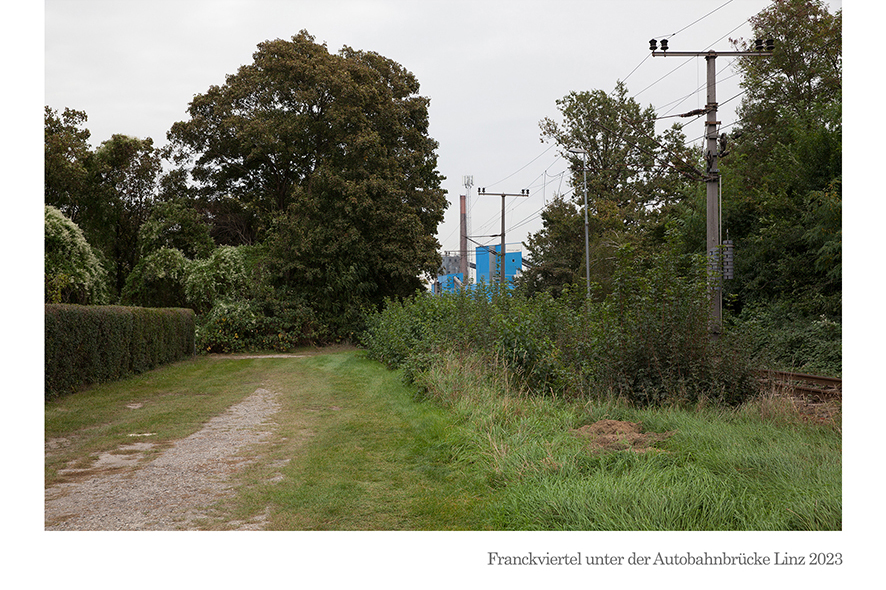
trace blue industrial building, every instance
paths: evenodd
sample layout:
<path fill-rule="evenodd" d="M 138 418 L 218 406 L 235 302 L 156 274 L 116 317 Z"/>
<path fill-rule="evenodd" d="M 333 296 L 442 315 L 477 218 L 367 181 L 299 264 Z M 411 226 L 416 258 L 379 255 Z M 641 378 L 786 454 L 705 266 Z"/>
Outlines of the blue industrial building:
<path fill-rule="evenodd" d="M 443 264 L 437 277 L 433 289 L 434 293 L 453 293 L 464 286 L 469 289 L 475 284 L 483 283 L 488 284 L 496 284 L 500 281 L 501 265 L 501 258 L 498 254 L 501 249 L 500 244 L 495 246 L 480 246 L 475 249 L 476 262 L 469 264 L 470 268 L 475 269 L 477 278 L 473 281 L 465 280 L 461 272 L 454 272 L 458 267 L 458 256 L 443 256 Z M 504 259 L 505 267 L 505 277 L 508 284 L 513 284 L 513 280 L 522 270 L 522 251 L 507 252 L 507 248 Z"/>
<path fill-rule="evenodd" d="M 484 282 L 488 284 L 498 282 L 501 275 L 501 258 L 498 254 L 501 250 L 500 244 L 493 247 L 489 246 L 480 246 L 475 249 L 476 261 L 477 283 Z M 509 284 L 513 283 L 514 278 L 522 271 L 522 251 L 507 252 L 507 248 L 504 256 L 505 270 L 505 279 Z"/>

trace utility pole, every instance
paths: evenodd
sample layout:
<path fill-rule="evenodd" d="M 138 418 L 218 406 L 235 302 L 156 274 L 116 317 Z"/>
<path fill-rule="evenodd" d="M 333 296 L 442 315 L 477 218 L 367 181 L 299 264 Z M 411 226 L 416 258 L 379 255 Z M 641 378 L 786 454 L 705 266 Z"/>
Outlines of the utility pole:
<path fill-rule="evenodd" d="M 649 46 L 653 56 L 668 57 L 705 57 L 707 64 L 707 95 L 705 131 L 706 147 L 705 151 L 706 165 L 704 178 L 706 185 L 706 234 L 706 248 L 712 285 L 711 302 L 711 330 L 716 335 L 720 333 L 722 322 L 722 290 L 720 218 L 720 173 L 718 167 L 718 160 L 720 156 L 718 129 L 721 123 L 717 119 L 716 80 L 716 57 L 721 56 L 738 57 L 745 56 L 762 57 L 771 56 L 774 49 L 773 39 L 755 40 L 755 51 L 716 52 L 712 50 L 701 52 L 692 52 L 668 51 L 668 42 L 665 38 L 661 42 L 661 51 L 657 51 L 659 41 L 652 39 Z M 721 147 L 725 150 L 725 136 Z"/>
<path fill-rule="evenodd" d="M 463 178 L 463 183 L 465 187 L 465 194 L 460 196 L 460 252 L 459 271 L 462 275 L 463 284 L 467 284 L 468 280 L 468 258 L 467 237 L 469 232 L 467 214 L 467 196 L 473 183 L 473 177 L 466 174 Z"/>
<path fill-rule="evenodd" d="M 586 274 L 586 297 L 590 300 L 590 273 L 589 250 L 589 231 L 588 208 L 587 182 L 586 178 L 587 166 L 587 153 L 584 149 L 569 149 L 571 153 L 582 156 L 583 183 L 584 201 L 585 250 Z"/>
<path fill-rule="evenodd" d="M 501 205 L 501 233 L 500 280 L 502 285 L 506 284 L 505 269 L 505 198 L 509 196 L 514 197 L 529 197 L 529 189 L 522 189 L 520 194 L 510 193 L 489 193 L 489 196 L 501 196 L 502 200 Z M 487 196 L 485 188 L 478 188 L 478 195 L 483 196 Z"/>

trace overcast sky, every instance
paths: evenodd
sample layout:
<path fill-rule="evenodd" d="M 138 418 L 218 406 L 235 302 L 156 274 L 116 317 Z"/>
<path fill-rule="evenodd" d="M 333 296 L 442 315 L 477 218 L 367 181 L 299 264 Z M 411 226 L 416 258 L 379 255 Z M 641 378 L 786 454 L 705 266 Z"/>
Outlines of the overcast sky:
<path fill-rule="evenodd" d="M 345 46 L 380 53 L 415 73 L 422 95 L 430 98 L 430 135 L 438 141 L 439 167 L 450 204 L 437 236 L 444 250 L 458 250 L 458 197 L 465 192 L 463 176 L 474 177 L 470 193 L 471 233 L 476 236 L 500 233 L 500 198 L 476 196 L 478 187 L 511 194 L 529 188 L 531 197 L 507 199 L 507 243 L 519 243 L 541 227 L 539 213 L 555 191 L 570 191 L 556 147 L 540 141 L 539 122 L 545 117 L 559 118 L 555 101 L 572 91 L 611 90 L 622 79 L 642 106 L 653 105 L 660 114 L 677 114 L 704 106 L 705 67 L 703 58 L 651 58 L 648 39 L 669 37 L 672 51 L 732 50 L 728 39 L 753 36 L 747 19 L 768 6 L 768 0 L 558 0 L 530 1 L 472 0 L 468 1 L 326 0 L 47 0 L 45 4 L 45 104 L 60 111 L 67 107 L 85 111 L 95 146 L 116 133 L 153 138 L 157 146 L 166 143 L 166 132 L 175 121 L 185 120 L 189 100 L 251 61 L 257 44 L 267 39 L 289 39 L 304 28 L 333 53 Z M 719 117 L 725 126 L 734 121 L 739 79 L 726 57 L 718 59 L 718 101 L 722 103 Z M 686 126 L 687 140 L 697 141 L 704 131 L 700 120 Z M 480 241 L 498 243 L 498 238 L 476 238 Z"/>

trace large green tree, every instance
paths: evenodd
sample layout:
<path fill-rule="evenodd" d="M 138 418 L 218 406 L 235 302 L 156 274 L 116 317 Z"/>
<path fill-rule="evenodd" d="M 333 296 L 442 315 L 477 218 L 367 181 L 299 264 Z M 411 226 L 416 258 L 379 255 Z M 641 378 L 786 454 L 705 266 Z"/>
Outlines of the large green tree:
<path fill-rule="evenodd" d="M 90 212 L 91 243 L 102 250 L 108 260 L 114 288 L 118 294 L 122 291 L 128 276 L 140 259 L 137 246 L 139 229 L 148 218 L 156 199 L 162 167 L 161 153 L 154 146 L 151 138 L 141 139 L 120 134 L 116 134 L 101 144 L 92 157 L 91 166 L 92 181 L 90 189 L 95 196 L 94 205 Z"/>
<path fill-rule="evenodd" d="M 605 286 L 611 273 L 614 250 L 623 243 L 652 244 L 662 242 L 668 212 L 684 198 L 693 173 L 694 154 L 685 144 L 685 136 L 674 127 L 659 135 L 655 131 L 655 110 L 650 106 L 644 108 L 628 94 L 626 86 L 620 81 L 612 93 L 599 90 L 572 92 L 556 102 L 563 121 L 544 118 L 540 124 L 543 141 L 553 141 L 560 147 L 561 155 L 572 163 L 572 200 L 554 199 L 542 215 L 544 228 L 531 236 L 526 244 L 532 266 L 525 274 L 523 283 L 531 290 L 549 290 L 557 292 L 570 282 L 585 281 L 583 210 L 586 180 L 591 254 L 591 279 Z"/>
<path fill-rule="evenodd" d="M 65 108 L 62 114 L 46 106 L 44 120 L 45 157 L 44 162 L 44 204 L 56 207 L 79 227 L 109 273 L 112 299 L 121 292 L 127 277 L 138 261 L 139 253 L 135 246 L 140 226 L 147 218 L 157 195 L 161 173 L 161 152 L 154 147 L 151 138 L 142 139 L 116 134 L 93 150 L 88 142 L 91 133 L 85 128 L 86 112 Z"/>
<path fill-rule="evenodd" d="M 428 99 L 418 95 L 419 85 L 415 76 L 393 61 L 375 53 L 345 48 L 333 55 L 304 30 L 291 39 L 260 42 L 251 62 L 227 77 L 225 83 L 195 97 L 189 107 L 190 120 L 174 123 L 168 135 L 178 163 L 189 167 L 206 208 L 224 204 L 225 222 L 240 229 L 243 243 L 266 242 L 277 285 L 320 305 L 330 300 L 349 301 L 348 309 L 379 302 L 386 296 L 406 295 L 420 287 L 420 274 L 433 272 L 440 264 L 435 233 L 447 203 L 436 164 L 436 143 L 428 134 Z M 333 304 L 330 314 L 342 311 Z M 240 213 L 240 224 L 231 222 Z"/>
<path fill-rule="evenodd" d="M 154 204 L 147 220 L 140 227 L 138 233 L 138 251 L 140 256 L 145 256 L 162 248 L 174 248 L 179 250 L 189 259 L 207 258 L 216 247 L 209 233 L 209 228 L 197 211 L 181 202 L 167 201 Z"/>
<path fill-rule="evenodd" d="M 93 152 L 88 142 L 91 133 L 84 126 L 87 119 L 86 112 L 65 108 L 61 114 L 45 105 L 44 120 L 44 200 L 46 204 L 57 208 L 75 223 L 81 223 L 84 209 L 90 196 L 89 185 L 89 160 Z"/>
<path fill-rule="evenodd" d="M 784 300 L 804 313 L 841 315 L 842 93 L 842 11 L 830 13 L 821 0 L 775 0 L 769 7 L 751 19 L 755 37 L 773 39 L 776 45 L 771 58 L 741 58 L 738 63 L 745 92 L 738 113 L 740 117 L 730 155 L 724 160 L 724 226 L 736 243 L 736 280 L 730 283 L 737 310 L 747 304 Z M 734 43 L 738 49 L 750 49 L 748 41 L 739 40 Z"/>

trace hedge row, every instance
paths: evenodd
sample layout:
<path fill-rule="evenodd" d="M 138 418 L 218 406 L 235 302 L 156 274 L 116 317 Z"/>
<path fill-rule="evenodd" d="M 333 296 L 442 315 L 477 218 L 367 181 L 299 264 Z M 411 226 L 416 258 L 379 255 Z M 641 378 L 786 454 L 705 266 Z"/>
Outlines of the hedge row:
<path fill-rule="evenodd" d="M 72 392 L 86 385 L 114 380 L 130 374 L 143 372 L 164 364 L 195 355 L 195 314 L 191 309 L 45 304 L 45 399 Z"/>

